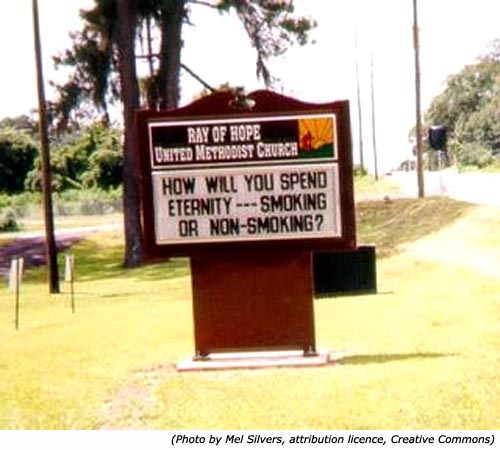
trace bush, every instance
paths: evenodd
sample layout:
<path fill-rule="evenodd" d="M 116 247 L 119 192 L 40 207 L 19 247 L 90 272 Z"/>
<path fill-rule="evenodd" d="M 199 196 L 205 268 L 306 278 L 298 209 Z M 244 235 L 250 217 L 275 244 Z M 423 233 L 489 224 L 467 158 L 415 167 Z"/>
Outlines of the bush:
<path fill-rule="evenodd" d="M 55 214 L 60 216 L 77 215 L 99 215 L 113 213 L 122 211 L 122 194 L 121 189 L 109 190 L 105 191 L 98 189 L 89 189 L 87 190 L 68 190 L 54 195 L 54 208 Z"/>
<path fill-rule="evenodd" d="M 6 208 L 12 210 L 16 218 L 35 218 L 39 216 L 42 202 L 42 197 L 41 193 L 25 192 L 24 193 L 13 195 L 0 194 L 0 210 L 4 210 Z"/>
<path fill-rule="evenodd" d="M 122 191 L 119 189 L 105 191 L 97 189 L 81 190 L 71 190 L 53 194 L 53 208 L 55 216 L 88 215 L 100 215 L 119 212 L 123 211 L 122 198 Z M 37 218 L 41 218 L 43 214 L 42 207 L 42 194 L 38 192 L 26 192 L 18 195 L 10 195 L 0 194 L 0 209 L 3 218 L 4 212 L 10 211 L 13 218 L 21 219 L 28 218 L 32 219 Z"/>
<path fill-rule="evenodd" d="M 65 137 L 53 143 L 51 150 L 52 188 L 54 192 L 87 188 L 112 189 L 118 187 L 122 182 L 122 170 L 123 162 L 122 149 L 119 137 L 120 133 L 116 130 L 107 128 L 100 124 L 94 124 L 81 131 Z M 27 177 L 25 185 L 28 190 L 41 190 L 41 162 L 39 157 L 34 163 L 33 168 Z"/>
<path fill-rule="evenodd" d="M 459 166 L 464 167 L 485 168 L 494 162 L 494 157 L 491 150 L 480 143 L 472 142 L 461 145 L 456 151 L 455 155 Z"/>
<path fill-rule="evenodd" d="M 353 175 L 356 177 L 363 177 L 368 175 L 368 172 L 366 168 L 359 165 L 355 165 L 353 171 Z"/>
<path fill-rule="evenodd" d="M 103 189 L 107 190 L 116 188 L 121 185 L 122 181 L 123 165 L 123 159 L 122 154 L 114 150 L 102 149 L 93 153 L 90 157 L 88 163 L 88 170 L 83 174 L 82 178 L 86 187 Z"/>
<path fill-rule="evenodd" d="M 24 188 L 25 180 L 29 172 L 32 168 L 37 152 L 36 146 L 30 138 L 23 132 L 9 129 L 10 130 L 0 130 L 0 192 L 5 192 L 10 194 L 22 192 Z"/>
<path fill-rule="evenodd" d="M 15 211 L 11 208 L 3 209 L 0 215 L 0 232 L 8 232 L 17 231 L 20 229 L 19 225 L 17 221 Z"/>

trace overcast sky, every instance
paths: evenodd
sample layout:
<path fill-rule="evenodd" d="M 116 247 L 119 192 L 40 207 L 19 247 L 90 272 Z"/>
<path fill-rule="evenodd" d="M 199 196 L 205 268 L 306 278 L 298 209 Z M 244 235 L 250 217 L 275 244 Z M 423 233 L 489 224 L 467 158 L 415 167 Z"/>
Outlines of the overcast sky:
<path fill-rule="evenodd" d="M 389 169 L 409 155 L 408 133 L 415 120 L 414 66 L 412 32 L 412 0 L 295 0 L 297 12 L 315 19 L 319 24 L 313 34 L 316 44 L 293 50 L 271 64 L 275 74 L 282 79 L 282 92 L 305 101 L 323 102 L 345 99 L 351 100 L 353 142 L 356 161 L 358 157 L 358 125 L 356 99 L 356 60 L 359 64 L 365 160 L 372 168 L 371 63 L 373 58 L 376 142 L 381 172 Z M 419 0 L 423 110 L 427 108 L 432 98 L 442 90 L 447 76 L 457 72 L 466 64 L 473 63 L 478 55 L 487 52 L 489 42 L 500 36 L 498 21 L 500 14 L 500 2 L 496 0 Z M 237 20 L 230 20 L 209 9 L 198 6 L 192 12 L 193 27 L 186 27 L 183 61 L 212 85 L 217 86 L 225 82 L 246 87 L 248 91 L 264 87 L 255 78 L 255 54 Z M 0 75 L 0 117 L 23 114 L 36 107 L 36 85 L 34 67 L 31 0 L 0 1 L 0 50 L 3 63 Z M 92 6 L 92 0 L 39 0 L 40 16 L 46 80 L 63 76 L 54 72 L 50 56 L 69 46 L 68 32 L 79 27 L 78 8 Z M 182 103 L 188 103 L 202 87 L 188 75 L 184 73 Z M 358 49 L 354 45 L 355 27 L 358 35 Z"/>

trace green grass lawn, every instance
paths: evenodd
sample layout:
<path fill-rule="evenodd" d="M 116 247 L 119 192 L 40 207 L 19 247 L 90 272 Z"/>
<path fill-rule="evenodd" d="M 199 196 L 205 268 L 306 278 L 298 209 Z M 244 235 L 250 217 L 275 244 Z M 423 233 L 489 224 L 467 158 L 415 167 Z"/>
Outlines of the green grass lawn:
<path fill-rule="evenodd" d="M 372 175 L 359 175 L 354 178 L 354 188 L 356 201 L 362 201 L 376 199 L 381 199 L 387 196 L 391 197 L 400 193 L 400 186 L 392 180 L 391 177 L 383 176 L 376 180 Z"/>
<path fill-rule="evenodd" d="M 121 235 L 117 231 L 98 234 L 76 246 L 76 314 L 71 313 L 68 285 L 63 284 L 64 294 L 48 296 L 44 270 L 28 271 L 22 284 L 20 330 L 14 330 L 14 296 L 3 285 L 0 290 L 0 429 L 92 429 L 97 428 L 230 429 L 498 429 L 500 425 L 500 332 L 498 326 L 500 315 L 500 209 L 479 208 L 445 199 L 428 199 L 362 203 L 358 205 L 359 243 L 376 243 L 378 251 L 378 295 L 316 299 L 315 303 L 317 345 L 344 356 L 336 363 L 320 368 L 251 370 L 198 373 L 178 373 L 174 368 L 179 359 L 193 354 L 193 343 L 190 279 L 187 259 L 178 259 L 133 270 L 122 269 Z"/>

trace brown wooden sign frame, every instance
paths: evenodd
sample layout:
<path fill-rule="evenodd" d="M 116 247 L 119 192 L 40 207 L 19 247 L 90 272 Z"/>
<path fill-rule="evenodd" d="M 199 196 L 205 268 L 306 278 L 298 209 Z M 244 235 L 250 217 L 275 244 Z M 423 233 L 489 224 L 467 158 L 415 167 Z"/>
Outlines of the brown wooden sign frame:
<path fill-rule="evenodd" d="M 268 91 L 256 91 L 247 96 L 255 103 L 255 107 L 250 111 L 236 109 L 232 106 L 233 94 L 228 92 L 220 92 L 197 101 L 183 108 L 169 111 L 156 112 L 145 110 L 137 113 L 138 146 L 140 162 L 140 196 L 143 242 L 146 257 L 151 260 L 160 259 L 174 255 L 183 256 L 193 256 L 215 251 L 220 252 L 229 252 L 250 249 L 263 249 L 276 250 L 293 247 L 302 250 L 313 251 L 356 248 L 356 240 L 353 185 L 352 180 L 352 154 L 350 132 L 349 106 L 347 101 L 320 104 L 306 103 Z M 325 114 L 335 114 L 338 161 L 338 172 L 340 191 L 340 211 L 341 231 L 340 236 L 334 237 L 317 238 L 215 242 L 202 242 L 194 244 L 160 244 L 156 243 L 152 173 L 152 161 L 148 131 L 148 124 L 162 121 L 174 123 L 184 121 L 206 119 L 231 120 L 238 119 L 259 118 L 296 116 L 298 114 L 304 115 Z M 264 161 L 261 166 L 266 166 Z"/>
<path fill-rule="evenodd" d="M 216 352 L 293 349 L 301 349 L 305 355 L 316 354 L 314 326 L 312 252 L 356 248 L 356 238 L 349 105 L 347 101 L 318 104 L 306 103 L 268 91 L 255 91 L 245 99 L 253 104 L 252 109 L 240 108 L 232 92 L 220 92 L 201 99 L 183 108 L 162 112 L 142 111 L 137 112 L 137 143 L 140 165 L 140 197 L 142 236 L 146 258 L 151 261 L 174 256 L 190 256 L 193 293 L 193 308 L 196 357 L 201 358 Z M 316 160 L 316 165 L 311 160 L 289 170 L 302 175 L 302 165 L 313 174 L 323 174 L 331 180 L 324 184 L 325 214 L 331 213 L 334 202 L 336 217 L 329 222 L 336 233 L 325 235 L 320 228 L 288 238 L 286 234 L 278 239 L 241 239 L 183 243 L 159 242 L 155 222 L 158 218 L 153 195 L 172 197 L 168 167 L 156 167 L 162 163 L 153 151 L 153 128 L 167 127 L 165 142 L 157 145 L 160 156 L 172 153 L 190 151 L 183 137 L 170 149 L 171 136 L 177 126 L 181 135 L 187 132 L 181 128 L 186 124 L 222 122 L 250 124 L 250 130 L 257 121 L 267 122 L 262 128 L 269 130 L 271 120 L 283 120 L 277 127 L 296 119 L 321 123 L 319 117 L 329 116 L 334 124 L 331 154 L 335 156 L 335 163 Z M 242 170 L 237 162 L 231 165 L 241 170 L 270 172 L 267 161 L 248 161 Z M 280 162 L 273 167 L 292 167 L 293 162 Z M 173 216 L 168 208 L 166 215 L 160 214 L 162 221 Z M 206 175 L 199 184 L 207 184 Z M 329 144 L 322 147 L 329 154 Z M 253 130 L 258 134 L 261 124 Z M 193 141 L 199 139 L 193 131 Z M 181 198 L 183 192 L 174 194 Z M 213 171 L 219 167 L 214 163 Z"/>

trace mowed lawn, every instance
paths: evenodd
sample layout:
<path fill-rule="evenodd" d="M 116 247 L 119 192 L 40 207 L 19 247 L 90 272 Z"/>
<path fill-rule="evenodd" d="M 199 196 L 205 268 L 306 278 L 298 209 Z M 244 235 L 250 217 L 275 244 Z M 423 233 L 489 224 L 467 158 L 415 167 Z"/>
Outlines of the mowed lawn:
<path fill-rule="evenodd" d="M 500 209 L 476 207 L 444 199 L 434 198 L 422 200 L 401 200 L 359 203 L 358 208 L 359 242 L 377 244 L 378 294 L 315 299 L 317 344 L 339 356 L 338 362 L 319 368 L 250 370 L 178 374 L 174 364 L 193 353 L 191 294 L 188 260 L 180 259 L 129 271 L 121 268 L 121 235 L 116 232 L 99 233 L 75 246 L 76 274 L 76 313 L 72 315 L 67 284 L 63 284 L 63 294 L 48 296 L 43 270 L 28 271 L 21 288 L 20 331 L 14 329 L 14 295 L 3 286 L 0 291 L 0 429 L 84 429 L 107 428 L 220 429 L 499 429 L 500 422 Z"/>

